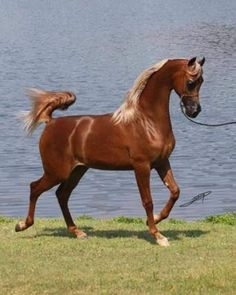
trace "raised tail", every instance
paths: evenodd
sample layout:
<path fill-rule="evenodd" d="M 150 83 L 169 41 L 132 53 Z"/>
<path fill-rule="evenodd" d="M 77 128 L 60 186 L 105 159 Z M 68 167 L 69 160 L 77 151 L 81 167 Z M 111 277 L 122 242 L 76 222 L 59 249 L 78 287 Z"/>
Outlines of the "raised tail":
<path fill-rule="evenodd" d="M 75 102 L 76 98 L 75 94 L 71 92 L 58 92 L 46 91 L 33 88 L 27 89 L 27 94 L 32 102 L 32 109 L 24 116 L 25 126 L 25 130 L 29 133 L 27 134 L 32 134 L 39 124 L 43 122 L 45 123 L 49 122 L 52 118 L 52 112 L 56 109 L 66 110 L 68 107 Z"/>

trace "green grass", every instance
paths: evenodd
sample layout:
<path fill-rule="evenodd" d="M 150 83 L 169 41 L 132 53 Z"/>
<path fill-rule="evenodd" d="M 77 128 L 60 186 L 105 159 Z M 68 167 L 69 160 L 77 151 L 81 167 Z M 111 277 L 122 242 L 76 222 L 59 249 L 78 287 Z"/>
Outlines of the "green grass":
<path fill-rule="evenodd" d="M 232 225 L 236 225 L 236 213 L 226 213 L 228 214 L 220 215 L 210 216 L 205 219 L 206 222 L 215 223 L 225 224 Z"/>
<path fill-rule="evenodd" d="M 171 246 L 167 248 L 163 248 L 157 245 L 147 231 L 144 220 L 137 218 L 119 217 L 109 220 L 99 220 L 84 216 L 76 220 L 79 227 L 88 233 L 89 238 L 85 240 L 78 240 L 68 233 L 62 219 L 37 219 L 34 226 L 26 231 L 18 233 L 14 233 L 14 227 L 17 220 L 0 217 L 0 293 L 4 295 L 17 294 L 127 294 L 176 294 L 180 295 L 189 294 L 236 294 L 236 229 L 235 225 L 236 215 L 232 213 L 216 217 L 210 217 L 203 221 L 189 222 L 173 219 L 159 225 L 161 232 L 169 238 Z"/>

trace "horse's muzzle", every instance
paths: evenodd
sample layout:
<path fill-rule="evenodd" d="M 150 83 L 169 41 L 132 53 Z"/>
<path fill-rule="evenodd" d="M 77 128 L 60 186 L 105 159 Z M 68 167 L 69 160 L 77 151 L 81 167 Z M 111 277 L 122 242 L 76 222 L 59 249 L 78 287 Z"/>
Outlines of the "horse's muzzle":
<path fill-rule="evenodd" d="M 190 118 L 194 118 L 198 116 L 198 115 L 201 111 L 201 105 L 198 103 L 189 99 L 182 99 L 185 110 L 186 115 L 190 117 Z"/>

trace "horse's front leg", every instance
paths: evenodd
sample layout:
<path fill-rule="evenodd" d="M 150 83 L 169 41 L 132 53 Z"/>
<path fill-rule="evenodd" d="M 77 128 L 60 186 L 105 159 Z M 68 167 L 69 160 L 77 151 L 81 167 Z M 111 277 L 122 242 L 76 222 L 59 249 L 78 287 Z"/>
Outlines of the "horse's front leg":
<path fill-rule="evenodd" d="M 166 160 L 164 164 L 161 165 L 163 166 L 157 167 L 155 168 L 166 187 L 170 190 L 170 195 L 169 199 L 164 207 L 160 212 L 159 214 L 155 215 L 154 214 L 154 219 L 155 223 L 158 223 L 169 216 L 170 212 L 178 198 L 179 198 L 180 190 L 174 178 L 171 167 L 169 161 L 170 160 Z"/>
<path fill-rule="evenodd" d="M 148 221 L 149 232 L 154 236 L 158 244 L 162 246 L 169 246 L 169 244 L 167 238 L 162 235 L 158 230 L 155 224 L 153 213 L 153 204 L 150 189 L 150 165 L 145 163 L 146 164 L 139 164 L 135 165 L 134 169 L 137 183 L 141 197 L 144 208 L 145 208 Z"/>

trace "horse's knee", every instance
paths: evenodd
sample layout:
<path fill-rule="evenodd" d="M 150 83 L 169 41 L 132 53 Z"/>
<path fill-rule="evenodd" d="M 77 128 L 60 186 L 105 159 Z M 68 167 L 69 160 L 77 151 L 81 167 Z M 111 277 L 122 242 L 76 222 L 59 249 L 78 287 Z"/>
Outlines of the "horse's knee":
<path fill-rule="evenodd" d="M 144 201 L 143 204 L 143 208 L 144 206 L 145 210 L 151 210 L 152 212 L 153 208 L 153 202 L 151 201 Z"/>
<path fill-rule="evenodd" d="M 175 201 L 177 201 L 179 197 L 180 193 L 180 189 L 177 185 L 175 186 L 171 189 L 171 198 Z"/>

